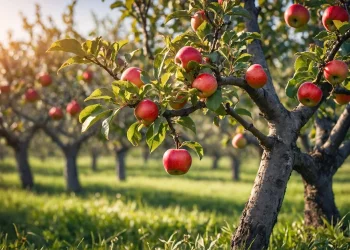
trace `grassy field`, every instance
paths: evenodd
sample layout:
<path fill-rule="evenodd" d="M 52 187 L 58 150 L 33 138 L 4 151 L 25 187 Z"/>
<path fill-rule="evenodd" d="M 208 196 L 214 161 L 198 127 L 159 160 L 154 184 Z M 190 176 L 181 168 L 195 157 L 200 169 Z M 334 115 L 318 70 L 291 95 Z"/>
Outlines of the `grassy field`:
<path fill-rule="evenodd" d="M 49 249 L 75 248 L 84 249 L 159 249 L 207 249 L 212 242 L 219 249 L 229 248 L 229 239 L 250 192 L 258 165 L 258 160 L 243 161 L 240 182 L 232 182 L 229 159 L 220 160 L 220 169 L 210 170 L 211 160 L 206 158 L 201 161 L 195 160 L 191 171 L 185 176 L 169 176 L 163 169 L 161 160 L 151 159 L 145 167 L 137 151 L 129 155 L 127 161 L 127 181 L 123 183 L 116 181 L 114 156 L 99 158 L 99 171 L 93 173 L 90 167 L 90 159 L 82 156 L 78 161 L 81 183 L 85 191 L 78 194 L 65 193 L 63 175 L 63 160 L 59 158 L 49 158 L 43 162 L 35 158 L 30 159 L 33 169 L 36 186 L 32 192 L 22 191 L 19 187 L 18 177 L 13 160 L 9 158 L 0 163 L 0 249 L 16 248 L 31 249 L 38 249 L 42 247 Z M 294 173 L 288 185 L 287 192 L 271 242 L 270 249 L 350 249 L 350 240 L 342 234 L 338 228 L 329 228 L 312 232 L 311 237 L 301 225 L 303 212 L 303 186 L 299 176 Z M 334 185 L 337 204 L 343 216 L 350 211 L 350 165 L 346 164 L 336 175 Z M 207 248 L 201 247 L 203 243 Z"/>

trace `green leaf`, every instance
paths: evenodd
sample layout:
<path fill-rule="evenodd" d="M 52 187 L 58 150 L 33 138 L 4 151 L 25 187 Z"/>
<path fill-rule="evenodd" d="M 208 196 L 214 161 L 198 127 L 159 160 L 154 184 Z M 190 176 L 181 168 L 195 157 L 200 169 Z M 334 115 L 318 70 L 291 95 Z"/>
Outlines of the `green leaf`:
<path fill-rule="evenodd" d="M 138 128 L 140 124 L 139 122 L 134 122 L 129 128 L 127 132 L 127 137 L 129 141 L 130 141 L 132 145 L 137 146 L 141 140 L 142 136 L 138 129 Z"/>
<path fill-rule="evenodd" d="M 333 20 L 333 22 L 334 24 L 341 34 L 343 34 L 350 29 L 350 25 L 349 22 L 345 21 L 347 22 L 342 22 L 338 20 Z"/>
<path fill-rule="evenodd" d="M 231 15 L 235 15 L 245 17 L 250 19 L 251 17 L 250 13 L 245 9 L 241 6 L 236 6 L 231 9 L 233 10 L 226 14 Z"/>
<path fill-rule="evenodd" d="M 307 69 L 308 65 L 307 62 L 308 61 L 304 59 L 306 58 L 304 58 L 300 56 L 298 57 L 297 58 L 294 65 L 295 71 L 297 72 L 304 69 L 304 70 Z"/>
<path fill-rule="evenodd" d="M 187 12 L 189 11 L 183 10 L 178 10 L 180 11 L 176 11 L 172 13 L 166 17 L 165 22 L 166 23 L 171 20 L 175 18 L 179 18 L 182 17 L 187 18 L 187 19 L 191 17 L 190 13 Z"/>
<path fill-rule="evenodd" d="M 223 101 L 222 94 L 221 90 L 219 88 L 213 95 L 207 98 L 206 105 L 208 109 L 215 112 L 220 106 Z"/>
<path fill-rule="evenodd" d="M 161 122 L 157 130 L 156 125 L 151 126 L 147 132 L 146 137 L 147 137 L 146 142 L 149 147 L 151 153 L 162 144 L 163 141 L 165 140 L 167 128 L 167 124 Z M 156 131 L 158 131 L 154 134 L 153 134 L 155 130 Z"/>
<path fill-rule="evenodd" d="M 105 137 L 108 141 L 109 139 L 109 134 L 111 122 L 112 122 L 115 116 L 116 116 L 120 109 L 115 109 L 111 115 L 102 122 L 101 132 Z"/>
<path fill-rule="evenodd" d="M 102 105 L 98 104 L 93 104 L 95 105 L 90 105 L 86 107 L 80 112 L 79 117 L 79 122 L 82 123 L 84 122 L 86 118 L 92 114 L 93 112 L 98 110 L 102 110 Z"/>
<path fill-rule="evenodd" d="M 111 9 L 118 8 L 124 6 L 123 2 L 121 1 L 117 1 L 112 4 L 110 6 Z"/>
<path fill-rule="evenodd" d="M 64 40 L 60 40 L 53 43 L 47 51 L 49 52 L 54 51 L 61 51 L 66 52 L 73 53 L 77 55 L 82 57 L 86 56 L 86 54 L 81 45 L 77 40 L 73 39 L 62 39 Z"/>
<path fill-rule="evenodd" d="M 126 62 L 130 63 L 132 59 L 135 54 L 136 53 L 142 49 L 137 49 L 129 53 L 124 55 Z"/>
<path fill-rule="evenodd" d="M 196 128 L 195 124 L 191 118 L 187 116 L 183 116 L 185 117 L 181 117 L 175 122 L 177 123 L 184 127 L 189 129 L 194 133 L 196 134 Z"/>
<path fill-rule="evenodd" d="M 133 4 L 135 0 L 126 0 L 126 3 L 125 4 L 127 9 L 130 10 L 131 10 Z"/>
<path fill-rule="evenodd" d="M 236 58 L 235 64 L 239 62 L 248 62 L 252 56 L 253 55 L 246 53 L 241 54 L 237 59 Z"/>
<path fill-rule="evenodd" d="M 170 78 L 172 74 L 170 73 L 164 73 L 161 77 L 161 86 L 165 87 L 164 86 L 166 85 Z"/>
<path fill-rule="evenodd" d="M 141 77 L 140 77 L 142 82 L 145 84 L 151 84 L 151 80 L 147 72 L 145 71 L 141 71 Z"/>
<path fill-rule="evenodd" d="M 235 108 L 234 110 L 237 114 L 241 115 L 250 116 L 248 117 L 252 118 L 252 116 L 251 112 L 245 109 L 241 108 Z"/>
<path fill-rule="evenodd" d="M 94 90 L 92 94 L 83 101 L 86 101 L 96 99 L 101 99 L 110 100 L 114 98 L 114 95 L 112 91 L 106 88 L 101 88 Z"/>
<path fill-rule="evenodd" d="M 212 30 L 210 24 L 206 23 L 208 22 L 204 22 L 197 28 L 196 33 L 200 39 L 205 40 L 206 37 L 210 34 L 211 34 Z"/>
<path fill-rule="evenodd" d="M 307 51 L 305 52 L 299 52 L 295 54 L 299 56 L 300 56 L 306 59 L 309 59 L 313 61 L 317 61 L 317 62 L 321 60 L 316 56 L 316 54 L 312 52 Z"/>
<path fill-rule="evenodd" d="M 83 133 L 88 130 L 91 126 L 101 119 L 107 116 L 109 116 L 111 115 L 113 111 L 111 110 L 102 110 L 102 107 L 101 109 L 97 109 L 92 112 L 85 120 L 82 125 L 82 133 Z"/>
<path fill-rule="evenodd" d="M 72 57 L 65 61 L 57 71 L 58 72 L 62 69 L 71 65 L 76 64 L 87 64 L 91 63 L 91 62 L 82 57 L 78 56 L 73 56 L 75 57 Z"/>
<path fill-rule="evenodd" d="M 184 141 L 181 145 L 181 147 L 179 148 L 186 147 L 187 147 L 195 151 L 199 158 L 202 159 L 203 155 L 204 157 L 204 152 L 203 148 L 198 142 L 190 141 Z"/>

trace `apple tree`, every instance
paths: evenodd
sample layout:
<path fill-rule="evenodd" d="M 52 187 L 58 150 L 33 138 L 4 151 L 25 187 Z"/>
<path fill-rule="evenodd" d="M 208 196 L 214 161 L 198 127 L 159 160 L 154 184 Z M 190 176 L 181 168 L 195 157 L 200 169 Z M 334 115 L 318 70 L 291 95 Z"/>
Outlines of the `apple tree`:
<path fill-rule="evenodd" d="M 308 51 L 298 52 L 294 66 L 296 71 L 286 86 L 286 95 L 293 100 L 298 99 L 300 104 L 292 108 L 282 103 L 281 94 L 276 91 L 264 52 L 263 37 L 258 23 L 261 8 L 257 8 L 254 0 L 213 2 L 196 0 L 190 3 L 189 10 L 178 10 L 167 16 L 166 22 L 176 19 L 191 19 L 192 31 L 182 31 L 173 38 L 165 35 L 154 57 L 149 56 L 149 48 L 143 46 L 148 55 L 153 61 L 153 70 L 132 68 L 132 60 L 133 52 L 124 56 L 129 65 L 128 69 L 122 73 L 114 70 L 117 62 L 120 42 L 109 42 L 99 38 L 81 43 L 74 39 L 64 39 L 53 43 L 49 51 L 63 51 L 75 54 L 71 59 L 78 63 L 88 61 L 105 69 L 114 79 L 109 87 L 96 89 L 89 98 L 98 99 L 100 103 L 87 106 L 79 116 L 84 128 L 91 126 L 101 119 L 104 134 L 108 137 L 111 120 L 118 119 L 118 112 L 123 109 L 130 108 L 134 109 L 136 121 L 128 128 L 127 137 L 133 145 L 138 145 L 143 136 L 152 152 L 164 141 L 167 133 L 173 138 L 175 149 L 169 150 L 164 154 L 163 163 L 169 174 L 185 174 L 191 165 L 191 157 L 185 148 L 193 149 L 201 159 L 204 151 L 200 143 L 193 141 L 183 141 L 176 130 L 178 126 L 190 127 L 193 123 L 190 117 L 194 112 L 202 112 L 203 115 L 212 114 L 220 121 L 226 117 L 232 117 L 256 138 L 263 149 L 260 165 L 251 194 L 242 214 L 238 227 L 232 238 L 231 247 L 235 249 L 247 248 L 260 249 L 266 248 L 281 207 L 289 178 L 294 168 L 298 170 L 313 189 L 317 188 L 313 178 L 322 172 L 313 155 L 302 153 L 297 145 L 297 140 L 303 127 L 312 120 L 318 110 L 322 110 L 334 95 L 349 94 L 343 83 L 347 76 L 348 68 L 343 62 L 348 60 L 348 54 L 338 53 L 350 37 L 347 8 L 349 3 L 342 1 L 305 1 L 303 5 L 294 5 L 285 12 L 285 20 L 289 26 L 299 28 L 308 22 L 310 13 L 324 10 L 323 23 L 326 31 L 322 31 L 313 38 L 324 40 L 322 45 L 311 45 Z M 348 155 L 348 144 L 344 142 L 349 125 L 347 108 L 345 109 L 322 146 L 318 157 L 331 156 L 327 166 L 334 165 L 337 158 L 340 165 Z M 247 94 L 260 111 L 260 115 L 265 121 L 266 126 L 262 127 L 244 117 L 247 112 L 237 108 L 240 96 Z M 139 6 L 141 14 L 150 8 L 151 1 L 126 1 L 126 15 L 131 15 L 130 10 Z M 319 207 L 318 201 L 321 197 L 316 195 L 314 205 Z M 125 6 L 121 1 L 117 1 L 114 6 Z M 311 159 L 316 167 L 308 168 Z M 338 168 L 332 166 L 333 172 Z M 148 40 L 145 33 L 143 39 Z"/>

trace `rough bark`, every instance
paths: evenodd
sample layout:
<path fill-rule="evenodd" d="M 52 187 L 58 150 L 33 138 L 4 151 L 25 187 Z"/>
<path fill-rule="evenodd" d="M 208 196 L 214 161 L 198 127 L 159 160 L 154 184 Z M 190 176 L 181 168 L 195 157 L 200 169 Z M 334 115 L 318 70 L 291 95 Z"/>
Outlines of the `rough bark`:
<path fill-rule="evenodd" d="M 79 145 L 75 144 L 69 144 L 71 145 L 66 145 L 64 149 L 64 153 L 66 160 L 66 164 L 64 170 L 64 175 L 66 183 L 66 187 L 68 191 L 76 192 L 80 192 L 81 188 L 78 176 L 77 159 L 78 154 L 79 150 Z"/>
<path fill-rule="evenodd" d="M 276 142 L 272 149 L 263 153 L 259 169 L 249 200 L 246 204 L 238 227 L 232 239 L 231 245 L 232 249 L 262 249 L 267 248 L 272 231 L 274 226 L 277 221 L 277 217 L 280 210 L 286 189 L 293 167 L 294 161 L 294 157 L 291 146 L 285 144 L 280 142 Z"/>
<path fill-rule="evenodd" d="M 24 142 L 22 143 L 18 143 L 14 149 L 16 162 L 17 163 L 17 167 L 20 177 L 22 188 L 27 189 L 31 189 L 34 185 L 34 181 L 28 159 L 28 154 L 29 142 Z"/>
<path fill-rule="evenodd" d="M 120 182 L 121 181 L 125 181 L 126 179 L 126 168 L 125 159 L 127 154 L 128 148 L 123 148 L 119 149 L 116 149 L 116 158 L 117 164 L 116 168 L 117 176 Z"/>
<path fill-rule="evenodd" d="M 238 158 L 236 157 L 231 157 L 231 161 L 232 175 L 232 179 L 235 181 L 239 181 L 240 179 L 240 162 Z"/>
<path fill-rule="evenodd" d="M 340 219 L 340 214 L 337 208 L 335 203 L 334 194 L 332 188 L 332 177 L 328 177 L 326 181 L 324 181 L 322 185 L 312 185 L 304 181 L 304 202 L 305 200 L 304 215 L 305 225 L 309 226 L 318 227 L 324 225 L 323 220 L 324 219 L 333 224 L 337 223 Z"/>

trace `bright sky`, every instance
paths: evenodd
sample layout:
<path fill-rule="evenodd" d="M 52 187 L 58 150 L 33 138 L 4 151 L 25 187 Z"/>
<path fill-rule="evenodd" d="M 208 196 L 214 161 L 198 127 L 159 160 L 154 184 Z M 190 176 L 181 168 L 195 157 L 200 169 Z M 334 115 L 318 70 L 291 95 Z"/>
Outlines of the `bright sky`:
<path fill-rule="evenodd" d="M 42 8 L 43 16 L 51 15 L 57 24 L 61 24 L 61 15 L 65 9 L 65 7 L 72 1 L 68 0 L 0 0 L 0 40 L 2 41 L 7 38 L 7 30 L 12 30 L 15 38 L 23 38 L 21 19 L 19 13 L 21 12 L 31 20 L 34 20 L 35 7 L 35 3 L 39 3 Z M 105 3 L 100 0 L 78 0 L 76 11 L 76 16 L 75 14 L 78 30 L 78 31 L 85 35 L 93 26 L 93 22 L 91 19 L 91 11 L 93 10 L 99 17 L 103 17 L 107 15 L 114 16 L 117 12 L 117 10 L 110 10 L 109 6 L 114 0 L 105 0 Z"/>

